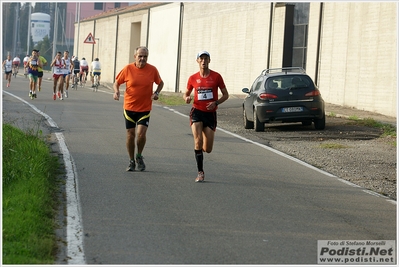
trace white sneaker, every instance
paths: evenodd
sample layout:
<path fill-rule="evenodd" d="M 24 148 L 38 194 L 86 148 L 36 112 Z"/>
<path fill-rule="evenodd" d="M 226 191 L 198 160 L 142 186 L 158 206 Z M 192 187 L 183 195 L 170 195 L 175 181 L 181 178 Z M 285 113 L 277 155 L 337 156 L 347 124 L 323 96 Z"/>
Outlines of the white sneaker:
<path fill-rule="evenodd" d="M 65 91 L 65 97 L 68 98 L 68 91 Z"/>

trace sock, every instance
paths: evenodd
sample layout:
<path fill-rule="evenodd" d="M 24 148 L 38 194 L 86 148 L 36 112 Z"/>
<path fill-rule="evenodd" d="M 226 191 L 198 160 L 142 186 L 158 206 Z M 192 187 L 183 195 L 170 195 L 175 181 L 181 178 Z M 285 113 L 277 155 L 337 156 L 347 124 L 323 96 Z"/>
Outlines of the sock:
<path fill-rule="evenodd" d="M 136 156 L 136 158 L 140 158 L 142 155 L 139 153 L 137 153 Z"/>
<path fill-rule="evenodd" d="M 201 150 L 195 150 L 195 156 L 197 164 L 198 172 L 202 171 L 203 173 L 203 151 Z"/>

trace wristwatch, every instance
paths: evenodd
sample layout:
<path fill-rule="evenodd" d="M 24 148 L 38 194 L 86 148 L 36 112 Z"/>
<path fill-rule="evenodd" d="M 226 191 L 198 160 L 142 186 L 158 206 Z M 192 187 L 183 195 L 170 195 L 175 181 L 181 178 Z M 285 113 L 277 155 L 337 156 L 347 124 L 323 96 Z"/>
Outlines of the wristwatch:
<path fill-rule="evenodd" d="M 156 91 L 154 92 L 158 97 L 159 93 L 159 92 Z"/>

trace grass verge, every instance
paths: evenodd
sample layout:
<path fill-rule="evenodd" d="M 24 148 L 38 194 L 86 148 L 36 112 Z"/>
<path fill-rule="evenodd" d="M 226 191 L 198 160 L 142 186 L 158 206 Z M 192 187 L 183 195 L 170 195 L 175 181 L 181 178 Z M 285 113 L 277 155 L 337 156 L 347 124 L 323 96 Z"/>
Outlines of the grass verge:
<path fill-rule="evenodd" d="M 55 220 L 56 208 L 58 204 L 57 195 L 58 187 L 57 175 L 60 167 L 58 157 L 51 155 L 50 149 L 38 134 L 26 133 L 8 124 L 3 124 L 3 223 L 3 264 L 54 264 L 57 250 L 57 243 L 55 231 L 57 224 Z"/>
<path fill-rule="evenodd" d="M 383 131 L 382 136 L 383 137 L 389 136 L 394 137 L 398 136 L 397 135 L 396 127 L 390 124 L 384 123 L 379 122 L 372 118 L 358 118 L 360 117 L 353 115 L 355 116 L 349 116 L 348 119 L 350 122 L 352 124 L 370 127 L 377 128 L 381 129 Z M 336 117 L 336 115 L 334 112 L 330 112 L 327 116 L 332 117 Z"/>
<path fill-rule="evenodd" d="M 396 127 L 393 126 L 393 125 L 382 123 L 377 121 L 372 118 L 359 119 L 357 116 L 350 116 L 349 119 L 350 120 L 354 122 L 358 125 L 368 126 L 367 127 L 379 128 L 383 130 L 383 132 L 382 136 L 389 136 L 396 137 Z"/>
<path fill-rule="evenodd" d="M 329 143 L 324 143 L 326 144 L 322 144 L 318 147 L 326 149 L 338 149 L 349 148 L 349 146 L 341 145 L 343 144 Z"/>
<path fill-rule="evenodd" d="M 172 93 L 174 94 L 168 93 L 161 93 L 158 100 L 161 104 L 169 106 L 183 105 L 186 104 L 182 96 L 184 94 Z"/>

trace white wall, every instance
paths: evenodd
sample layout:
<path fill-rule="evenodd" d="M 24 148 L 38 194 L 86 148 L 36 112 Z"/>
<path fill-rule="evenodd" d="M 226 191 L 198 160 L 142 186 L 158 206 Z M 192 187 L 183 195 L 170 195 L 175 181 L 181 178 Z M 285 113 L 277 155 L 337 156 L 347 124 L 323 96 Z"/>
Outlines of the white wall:
<path fill-rule="evenodd" d="M 149 53 L 148 63 L 154 65 L 158 70 L 164 82 L 163 90 L 166 91 L 175 92 L 176 86 L 176 81 L 179 35 L 180 7 L 180 3 L 173 3 L 168 5 L 152 8 L 150 14 L 149 37 L 148 45 Z"/>
<path fill-rule="evenodd" d="M 397 110 L 397 3 L 377 2 L 358 3 L 326 2 L 323 15 L 323 27 L 320 63 L 320 89 L 325 100 L 330 103 L 336 104 L 379 113 L 390 116 L 396 116 Z"/>
<path fill-rule="evenodd" d="M 95 22 L 91 21 L 80 25 L 80 27 L 79 38 L 78 37 L 78 32 L 79 31 L 75 30 L 75 35 L 74 40 L 79 40 L 79 43 L 74 42 L 74 51 L 75 51 L 79 52 L 75 55 L 78 56 L 80 60 L 81 58 L 85 57 L 89 64 L 92 60 L 92 56 L 93 44 L 85 44 L 84 42 L 87 37 L 90 33 L 93 34 L 94 28 L 94 23 Z"/>
<path fill-rule="evenodd" d="M 307 61 L 306 70 L 307 74 L 316 82 L 316 77 L 317 71 L 317 64 L 316 64 L 318 60 L 317 56 L 318 42 L 319 29 L 320 11 L 321 3 L 310 3 L 309 18 L 308 37 L 307 52 L 307 56 L 306 63 Z"/>
<path fill-rule="evenodd" d="M 226 87 L 231 94 L 243 94 L 240 89 L 250 86 L 255 78 L 266 68 L 267 62 L 270 2 L 233 2 L 211 3 L 207 2 L 201 3 L 184 3 L 184 15 L 181 68 L 181 76 L 179 87 L 180 91 L 185 92 L 188 77 L 199 70 L 199 66 L 196 62 L 196 54 L 202 50 L 207 50 L 211 56 L 210 68 L 220 73 L 224 79 Z"/>
<path fill-rule="evenodd" d="M 82 44 L 89 31 L 100 38 L 99 57 L 101 62 L 111 62 L 103 67 L 102 81 L 113 83 L 114 72 L 118 73 L 122 67 L 133 61 L 133 51 L 137 44 L 146 45 L 147 41 L 150 52 L 149 62 L 157 67 L 165 84 L 164 91 L 185 91 L 188 77 L 199 70 L 195 57 L 199 50 L 208 50 L 211 55 L 210 68 L 223 75 L 229 93 L 243 95 L 241 88 L 250 86 L 255 78 L 267 67 L 271 2 L 184 2 L 180 61 L 178 57 L 179 45 L 180 3 L 164 4 L 150 9 L 150 21 L 148 25 L 148 10 L 143 9 L 104 18 L 97 18 L 95 26 L 92 20 L 80 22 L 80 34 L 79 57 L 85 56 L 89 60 L 93 51 L 96 56 L 97 46 Z M 314 80 L 317 72 L 319 88 L 326 102 L 376 112 L 390 116 L 396 116 L 397 112 L 397 2 L 323 2 L 323 10 L 320 14 L 321 2 L 310 2 L 309 32 L 307 58 L 307 72 Z M 281 67 L 282 61 L 285 11 L 284 7 L 274 7 L 270 61 L 270 68 Z M 320 55 L 317 57 L 319 26 L 319 17 L 322 16 Z M 180 71 L 179 80 L 176 85 L 177 67 L 180 62 Z M 119 16 L 118 34 L 116 33 L 117 17 Z"/>
<path fill-rule="evenodd" d="M 271 50 L 270 61 L 270 68 L 281 68 L 282 66 L 283 53 L 284 45 L 284 40 L 285 14 L 286 10 L 285 7 L 277 7 L 277 9 L 274 5 L 273 17 L 272 36 Z"/>

